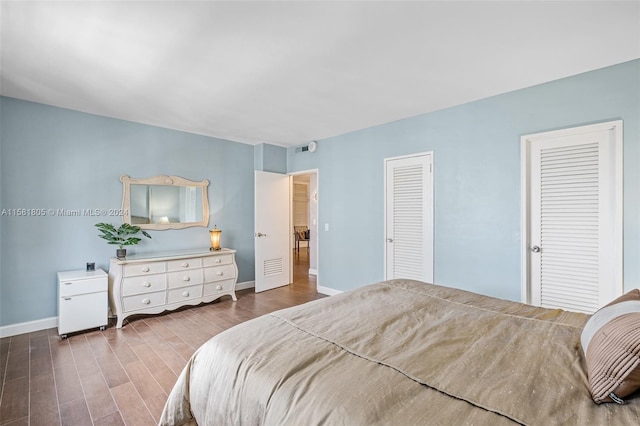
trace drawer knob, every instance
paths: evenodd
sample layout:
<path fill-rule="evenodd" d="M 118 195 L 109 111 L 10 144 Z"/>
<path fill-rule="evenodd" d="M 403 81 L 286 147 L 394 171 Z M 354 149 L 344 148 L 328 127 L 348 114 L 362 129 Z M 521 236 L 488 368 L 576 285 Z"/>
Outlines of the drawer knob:
<path fill-rule="evenodd" d="M 183 298 L 184 297 L 188 297 L 190 293 L 187 291 L 186 291 L 182 293 Z"/>
<path fill-rule="evenodd" d="M 148 267 L 143 267 L 142 270 L 142 272 L 149 272 L 150 270 L 150 268 Z"/>
<path fill-rule="evenodd" d="M 216 290 L 222 290 L 222 286 L 220 285 L 218 285 L 214 288 L 216 288 Z"/>
<path fill-rule="evenodd" d="M 150 299 L 145 298 L 145 299 L 142 300 L 142 304 L 148 305 L 151 302 Z"/>
<path fill-rule="evenodd" d="M 219 276 L 223 276 L 223 271 L 218 271 L 217 274 Z"/>
<path fill-rule="evenodd" d="M 183 262 L 181 266 L 185 268 L 189 267 L 189 263 L 187 262 Z"/>
<path fill-rule="evenodd" d="M 215 261 L 215 263 L 221 263 L 222 260 L 219 258 L 218 257 Z"/>
<path fill-rule="evenodd" d="M 187 282 L 190 281 L 190 277 L 188 276 L 184 276 L 183 279 L 183 281 Z"/>
<path fill-rule="evenodd" d="M 144 282 L 143 283 L 143 287 L 151 287 L 151 282 L 146 281 Z"/>

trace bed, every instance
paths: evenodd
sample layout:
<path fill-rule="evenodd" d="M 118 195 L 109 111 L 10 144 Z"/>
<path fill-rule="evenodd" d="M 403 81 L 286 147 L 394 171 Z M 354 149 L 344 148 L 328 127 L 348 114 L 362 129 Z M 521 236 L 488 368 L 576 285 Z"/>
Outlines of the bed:
<path fill-rule="evenodd" d="M 589 317 L 585 314 L 546 309 L 480 295 L 465 291 L 408 280 L 386 281 L 269 314 L 238 325 L 214 337 L 197 350 L 184 369 L 168 398 L 160 421 L 160 425 L 378 425 L 554 425 L 640 425 L 640 398 L 634 392 L 621 403 L 594 403 L 580 337 Z"/>

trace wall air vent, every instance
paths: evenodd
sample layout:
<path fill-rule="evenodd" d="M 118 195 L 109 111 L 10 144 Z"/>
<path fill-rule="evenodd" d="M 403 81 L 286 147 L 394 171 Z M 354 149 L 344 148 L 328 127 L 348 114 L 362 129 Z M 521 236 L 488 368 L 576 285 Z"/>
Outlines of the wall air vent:
<path fill-rule="evenodd" d="M 308 144 L 308 145 L 296 148 L 295 152 L 297 153 L 302 152 L 315 152 L 317 148 L 317 142 L 313 141 Z"/>

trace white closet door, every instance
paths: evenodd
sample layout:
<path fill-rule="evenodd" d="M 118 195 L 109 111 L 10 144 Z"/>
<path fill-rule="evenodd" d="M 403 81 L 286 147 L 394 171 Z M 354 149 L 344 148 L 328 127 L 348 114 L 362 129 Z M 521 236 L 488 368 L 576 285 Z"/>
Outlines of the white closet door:
<path fill-rule="evenodd" d="M 386 279 L 401 278 L 414 279 L 432 283 L 433 279 L 433 197 L 432 174 L 432 153 L 385 159 L 385 208 L 386 214 L 385 275 Z"/>
<path fill-rule="evenodd" d="M 528 257 L 531 303 L 539 306 L 591 313 L 622 293 L 622 231 L 621 138 L 618 147 L 616 141 L 621 134 L 621 122 L 613 124 L 587 126 L 525 137 L 529 160 L 530 175 L 529 196 L 530 221 L 528 233 L 529 245 L 523 248 Z"/>

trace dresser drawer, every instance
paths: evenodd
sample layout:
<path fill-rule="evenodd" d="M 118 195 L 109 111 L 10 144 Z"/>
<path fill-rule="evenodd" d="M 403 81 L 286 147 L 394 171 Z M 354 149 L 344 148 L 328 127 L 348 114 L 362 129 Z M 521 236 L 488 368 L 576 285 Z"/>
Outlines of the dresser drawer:
<path fill-rule="evenodd" d="M 59 284 L 59 292 L 62 297 L 98 292 L 107 290 L 107 284 L 105 278 L 90 278 L 92 279 L 87 279 L 68 281 L 62 280 Z"/>
<path fill-rule="evenodd" d="M 131 311 L 139 310 L 151 307 L 163 305 L 165 304 L 165 298 L 166 292 L 163 291 L 161 292 L 144 294 L 140 295 L 125 297 L 122 299 L 124 312 Z"/>
<path fill-rule="evenodd" d="M 202 267 L 202 262 L 200 258 L 187 258 L 189 259 L 175 260 L 171 261 L 167 261 L 167 272 L 193 269 L 197 269 Z"/>
<path fill-rule="evenodd" d="M 165 290 L 167 287 L 166 282 L 166 278 L 164 274 L 157 274 L 153 275 L 129 277 L 123 279 L 122 288 L 122 296 L 128 296 L 138 294 L 147 293 Z"/>
<path fill-rule="evenodd" d="M 202 297 L 202 292 L 203 290 L 201 285 L 196 286 L 192 286 L 168 290 L 168 304 L 179 302 L 185 300 L 193 299 Z"/>
<path fill-rule="evenodd" d="M 203 283 L 203 276 L 202 269 L 193 270 L 181 271 L 167 273 L 168 287 L 171 288 L 175 288 L 194 285 Z"/>
<path fill-rule="evenodd" d="M 125 277 L 130 276 L 149 275 L 147 274 L 164 273 L 165 271 L 165 262 L 152 262 L 148 263 L 138 263 L 128 264 L 124 266 L 123 274 Z"/>
<path fill-rule="evenodd" d="M 211 256 L 203 258 L 203 266 L 207 267 L 231 264 L 233 263 L 233 254 L 227 254 L 225 255 Z"/>
<path fill-rule="evenodd" d="M 204 296 L 213 295 L 219 293 L 225 293 L 230 291 L 234 289 L 235 279 L 228 279 L 226 280 L 220 281 L 213 283 L 209 283 L 204 285 Z"/>
<path fill-rule="evenodd" d="M 229 279 L 235 277 L 236 271 L 234 265 L 227 265 L 213 268 L 205 268 L 204 271 L 205 282 L 211 282 Z"/>

